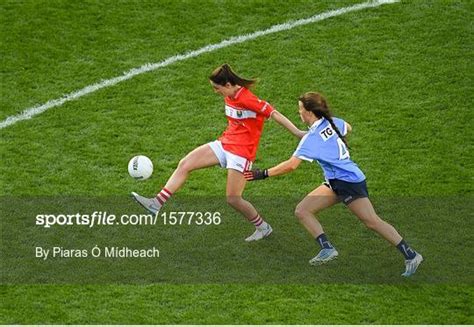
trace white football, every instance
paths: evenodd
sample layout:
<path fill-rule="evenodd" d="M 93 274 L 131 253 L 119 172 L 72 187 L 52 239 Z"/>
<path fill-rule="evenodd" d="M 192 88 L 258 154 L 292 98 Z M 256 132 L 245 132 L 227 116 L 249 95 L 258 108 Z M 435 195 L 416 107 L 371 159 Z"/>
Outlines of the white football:
<path fill-rule="evenodd" d="M 143 155 L 137 155 L 130 160 L 128 164 L 128 171 L 131 177 L 132 177 L 138 180 L 143 180 L 147 179 L 152 175 L 153 171 L 153 164 L 151 160 L 147 157 Z"/>

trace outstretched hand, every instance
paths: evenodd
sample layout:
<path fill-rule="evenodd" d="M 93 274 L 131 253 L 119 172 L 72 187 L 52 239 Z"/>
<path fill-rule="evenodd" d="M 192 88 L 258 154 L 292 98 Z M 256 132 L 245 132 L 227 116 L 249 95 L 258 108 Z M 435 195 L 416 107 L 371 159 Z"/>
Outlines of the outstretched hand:
<path fill-rule="evenodd" d="M 268 177 L 269 177 L 267 168 L 263 170 L 257 169 L 252 169 L 254 170 L 246 171 L 244 172 L 244 176 L 247 181 L 262 180 Z"/>

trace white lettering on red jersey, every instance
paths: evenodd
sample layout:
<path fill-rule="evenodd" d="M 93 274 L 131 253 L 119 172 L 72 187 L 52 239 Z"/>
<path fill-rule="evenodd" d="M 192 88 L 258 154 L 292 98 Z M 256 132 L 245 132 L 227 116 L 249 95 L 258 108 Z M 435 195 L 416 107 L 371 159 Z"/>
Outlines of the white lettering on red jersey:
<path fill-rule="evenodd" d="M 226 116 L 235 119 L 242 119 L 255 118 L 257 117 L 257 113 L 249 110 L 244 110 L 236 108 L 234 108 L 226 104 L 225 109 Z"/>
<path fill-rule="evenodd" d="M 223 134 L 219 139 L 222 143 L 224 150 L 243 157 L 251 161 L 255 160 L 257 150 L 261 134 L 263 130 L 264 121 L 269 118 L 274 110 L 272 106 L 267 102 L 260 99 L 252 93 L 249 89 L 242 87 L 233 98 L 225 97 L 225 112 L 228 122 L 227 128 Z"/>

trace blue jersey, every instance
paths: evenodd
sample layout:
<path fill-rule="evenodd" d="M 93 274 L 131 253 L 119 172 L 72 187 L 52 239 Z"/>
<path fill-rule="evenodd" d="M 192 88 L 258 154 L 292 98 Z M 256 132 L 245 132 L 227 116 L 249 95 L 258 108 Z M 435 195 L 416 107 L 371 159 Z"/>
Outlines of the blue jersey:
<path fill-rule="evenodd" d="M 365 176 L 358 166 L 350 158 L 349 151 L 342 140 L 332 128 L 328 120 L 322 118 L 314 123 L 310 128 L 308 132 L 301 140 L 296 150 L 293 155 L 300 159 L 312 162 L 316 160 L 322 168 L 326 179 L 337 179 L 348 182 L 355 183 L 361 182 L 365 180 Z M 347 133 L 347 126 L 344 120 L 337 118 L 333 118 L 334 123 L 344 137 Z"/>

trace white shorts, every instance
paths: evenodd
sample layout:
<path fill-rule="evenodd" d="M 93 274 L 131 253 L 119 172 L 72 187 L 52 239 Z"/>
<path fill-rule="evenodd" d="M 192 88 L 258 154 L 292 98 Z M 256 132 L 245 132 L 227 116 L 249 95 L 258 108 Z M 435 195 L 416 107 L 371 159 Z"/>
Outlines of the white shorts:
<path fill-rule="evenodd" d="M 243 173 L 243 172 L 251 169 L 252 165 L 252 161 L 224 150 L 221 141 L 217 140 L 209 143 L 208 144 L 215 154 L 219 161 L 222 168 L 233 169 Z"/>

